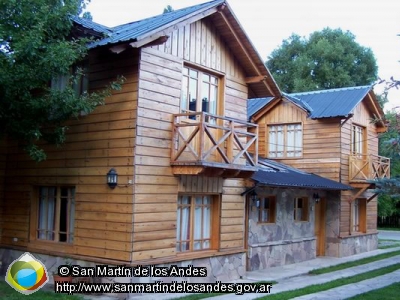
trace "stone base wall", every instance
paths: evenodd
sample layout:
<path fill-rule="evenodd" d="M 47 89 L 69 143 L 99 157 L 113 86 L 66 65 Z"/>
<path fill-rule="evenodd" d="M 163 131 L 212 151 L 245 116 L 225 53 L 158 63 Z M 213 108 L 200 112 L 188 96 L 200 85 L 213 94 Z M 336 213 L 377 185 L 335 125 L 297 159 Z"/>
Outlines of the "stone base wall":
<path fill-rule="evenodd" d="M 260 245 L 249 247 L 249 257 L 250 255 L 249 271 L 261 270 L 266 268 L 279 266 L 296 263 L 316 258 L 316 241 L 313 237 L 309 239 L 273 242 L 266 245 Z"/>
<path fill-rule="evenodd" d="M 378 233 L 370 234 L 341 238 L 339 246 L 339 257 L 351 256 L 357 254 L 374 250 L 378 249 Z"/>
<path fill-rule="evenodd" d="M 235 254 L 195 259 L 174 263 L 153 265 L 157 267 L 168 267 L 175 265 L 178 267 L 186 267 L 190 265 L 194 267 L 203 267 L 207 268 L 207 277 L 98 277 L 90 278 L 90 282 L 97 282 L 110 283 L 114 282 L 123 283 L 152 283 L 157 281 L 161 281 L 167 283 L 174 281 L 180 282 L 185 281 L 197 283 L 213 283 L 217 281 L 226 282 L 233 281 L 241 278 L 245 275 L 246 269 L 246 253 Z M 46 267 L 49 277 L 49 283 L 53 284 L 52 273 L 57 271 L 59 265 L 69 264 L 87 267 L 94 267 L 102 264 L 87 261 L 71 259 L 35 253 L 31 253 L 34 257 L 42 262 Z M 0 248 L 0 276 L 5 276 L 8 267 L 11 263 L 22 255 L 26 251 L 22 251 Z M 128 294 L 116 294 L 117 298 L 128 299 Z"/>

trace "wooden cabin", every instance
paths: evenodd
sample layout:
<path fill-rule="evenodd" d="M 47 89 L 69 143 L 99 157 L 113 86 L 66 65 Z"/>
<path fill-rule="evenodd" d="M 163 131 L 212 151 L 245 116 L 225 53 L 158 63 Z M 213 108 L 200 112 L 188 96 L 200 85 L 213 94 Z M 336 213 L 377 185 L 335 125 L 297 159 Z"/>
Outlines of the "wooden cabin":
<path fill-rule="evenodd" d="M 230 280 L 243 276 L 245 269 L 245 182 L 257 169 L 257 157 L 249 153 L 258 149 L 258 126 L 247 121 L 246 108 L 248 98 L 279 97 L 280 91 L 225 0 L 216 0 L 112 28 L 108 28 L 85 19 L 74 18 L 75 31 L 99 37 L 91 44 L 86 64 L 88 71 L 86 84 L 91 92 L 100 89 L 120 75 L 126 78 L 121 91 L 116 92 L 91 114 L 70 121 L 66 143 L 61 148 L 41 143 L 48 156 L 46 161 L 38 163 L 31 160 L 16 141 L 7 141 L 0 153 L 0 194 L 0 260 L 5 267 L 27 250 L 44 262 L 49 269 L 56 268 L 66 257 L 80 264 L 169 265 L 169 264 L 207 266 L 207 281 Z M 117 179 L 107 184 L 107 173 L 117 173 Z"/>
<path fill-rule="evenodd" d="M 378 178 L 390 177 L 390 159 L 378 155 L 378 135 L 386 130 L 383 113 L 370 86 L 362 86 L 311 92 L 290 94 L 277 98 L 252 99 L 249 103 L 249 118 L 259 126 L 259 155 L 335 181 L 352 186 L 353 190 L 342 190 L 335 199 L 321 199 L 321 204 L 315 211 L 316 216 L 326 221 L 318 235 L 323 243 L 316 254 L 331 256 L 345 256 L 375 249 L 377 248 L 377 197 L 373 192 L 374 184 L 369 181 Z"/>

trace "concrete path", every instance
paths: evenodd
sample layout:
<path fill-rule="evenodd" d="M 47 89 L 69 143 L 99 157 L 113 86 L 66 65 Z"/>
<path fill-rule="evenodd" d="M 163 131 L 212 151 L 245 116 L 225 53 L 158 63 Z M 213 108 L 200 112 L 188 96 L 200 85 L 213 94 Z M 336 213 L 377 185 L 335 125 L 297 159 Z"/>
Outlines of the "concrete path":
<path fill-rule="evenodd" d="M 382 230 L 378 230 L 378 237 L 379 239 L 396 240 L 400 241 L 400 231 L 394 231 Z"/>
<path fill-rule="evenodd" d="M 342 258 L 324 257 L 320 257 L 312 260 L 294 264 L 271 268 L 260 271 L 247 272 L 245 279 L 234 282 L 278 281 L 271 289 L 271 294 L 275 294 L 280 292 L 297 289 L 311 285 L 325 283 L 340 278 L 348 277 L 398 263 L 400 263 L 400 255 L 390 258 L 371 263 L 321 275 L 308 275 L 308 272 L 314 269 L 335 265 L 368 257 L 375 256 L 379 254 L 400 250 L 400 246 L 396 248 L 382 249 Z M 350 297 L 389 285 L 395 282 L 400 282 L 400 270 L 391 273 L 354 284 L 343 286 L 323 292 L 303 296 L 295 299 L 344 299 Z M 137 300 L 168 299 L 176 299 L 185 296 L 185 294 L 150 294 L 136 295 L 130 294 L 129 299 Z M 228 300 L 234 298 L 240 300 L 256 299 L 268 294 L 263 294 L 249 293 L 243 295 L 237 296 L 230 294 L 209 298 L 211 300 Z M 86 299 L 104 300 L 113 299 L 117 299 L 109 295 L 97 296 L 85 296 Z"/>

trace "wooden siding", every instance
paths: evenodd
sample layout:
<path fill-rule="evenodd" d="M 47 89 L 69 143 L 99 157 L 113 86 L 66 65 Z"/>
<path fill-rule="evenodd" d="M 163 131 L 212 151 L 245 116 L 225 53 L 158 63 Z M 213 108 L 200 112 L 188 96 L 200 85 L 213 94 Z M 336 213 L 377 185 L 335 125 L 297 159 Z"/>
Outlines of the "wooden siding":
<path fill-rule="evenodd" d="M 106 101 L 106 105 L 98 107 L 94 112 L 77 120 L 68 122 L 69 129 L 65 145 L 61 149 L 51 145 L 41 144 L 48 156 L 46 162 L 34 163 L 16 144 L 10 144 L 8 148 L 9 153 L 7 167 L 6 190 L 3 205 L 5 214 L 1 244 L 9 246 L 23 246 L 29 251 L 61 253 L 65 256 L 72 255 L 110 259 L 127 262 L 131 260 L 132 245 L 133 187 L 129 182 L 133 177 L 134 172 L 133 161 L 133 151 L 135 143 L 136 114 L 138 75 L 138 55 L 132 50 L 119 55 L 112 55 L 107 52 L 98 51 L 90 55 L 90 90 L 97 90 L 121 74 L 127 79 L 121 90 L 115 92 Z M 29 240 L 29 225 L 31 201 L 35 194 L 35 187 L 42 185 L 68 185 L 76 187 L 75 231 L 74 242 L 72 246 Z M 112 166 L 119 174 L 119 185 L 113 190 L 106 185 L 106 174 Z"/>
<path fill-rule="evenodd" d="M 140 75 L 138 97 L 138 115 L 136 133 L 135 164 L 135 187 L 133 227 L 133 245 L 132 262 L 147 261 L 152 259 L 173 260 L 177 255 L 175 248 L 176 239 L 177 199 L 178 192 L 183 192 L 210 193 L 211 182 L 222 187 L 216 191 L 213 187 L 213 193 L 222 193 L 221 202 L 221 227 L 219 239 L 221 251 L 243 249 L 245 212 L 244 207 L 244 197 L 239 195 L 244 191 L 244 181 L 239 179 L 225 180 L 214 178 L 202 178 L 200 183 L 198 177 L 194 183 L 192 176 L 173 176 L 170 164 L 172 113 L 179 113 L 182 76 L 182 68 L 185 63 L 214 72 L 222 78 L 220 89 L 221 101 L 218 114 L 246 121 L 246 111 L 248 94 L 244 73 L 230 51 L 208 19 L 204 19 L 178 29 L 169 34 L 170 38 L 165 44 L 141 49 Z"/>
<path fill-rule="evenodd" d="M 184 26 L 170 33 L 168 41 L 161 45 L 152 47 L 164 53 L 180 58 L 185 61 L 193 63 L 203 67 L 222 72 L 228 77 L 234 77 L 243 78 L 245 75 L 239 61 L 235 59 L 231 51 L 226 43 L 218 33 L 210 18 L 206 18 Z M 247 91 L 246 98 L 247 100 Z"/>
<path fill-rule="evenodd" d="M 278 161 L 302 170 L 320 175 L 333 180 L 339 181 L 340 155 L 340 124 L 338 119 L 314 120 L 307 118 L 307 113 L 303 110 L 286 100 L 283 100 L 266 113 L 266 114 L 256 122 L 259 124 L 259 152 L 260 156 L 268 158 L 268 125 L 295 123 L 301 123 L 303 131 L 303 149 L 302 157 L 281 159 Z"/>
<path fill-rule="evenodd" d="M 351 129 L 353 123 L 365 127 L 364 139 L 366 142 L 366 154 L 378 154 L 378 139 L 377 126 L 371 122 L 372 114 L 363 100 L 354 110 L 354 116 L 350 119 L 342 126 L 341 135 L 341 166 L 340 170 L 341 174 L 341 181 L 346 184 L 349 184 L 349 155 L 351 151 Z M 358 192 L 358 188 L 353 191 L 343 191 L 341 199 L 340 231 L 340 236 L 345 236 L 349 235 L 350 219 L 350 206 L 348 202 Z M 377 199 L 376 197 L 367 204 L 367 231 L 376 231 L 377 227 Z M 368 198 L 373 194 L 366 192 L 362 195 L 359 196 L 362 198 Z"/>

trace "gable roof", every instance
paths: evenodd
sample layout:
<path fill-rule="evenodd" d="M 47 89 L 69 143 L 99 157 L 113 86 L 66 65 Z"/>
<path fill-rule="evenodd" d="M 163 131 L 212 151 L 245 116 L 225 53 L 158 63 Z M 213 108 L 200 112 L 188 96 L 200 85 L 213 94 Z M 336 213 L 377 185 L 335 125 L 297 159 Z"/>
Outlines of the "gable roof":
<path fill-rule="evenodd" d="M 249 99 L 247 102 L 247 116 L 250 121 L 251 116 L 252 116 L 257 112 L 263 107 L 270 103 L 274 98 L 275 97 L 268 97 L 264 98 L 257 98 Z"/>
<path fill-rule="evenodd" d="M 220 36 L 226 41 L 226 45 L 233 54 L 245 72 L 248 78 L 247 82 L 251 92 L 255 97 L 280 96 L 281 93 L 275 81 L 258 53 L 240 24 L 226 0 L 215 0 L 208 2 L 176 10 L 163 14 L 137 21 L 109 28 L 93 22 L 75 20 L 75 23 L 88 28 L 97 30 L 105 35 L 105 36 L 90 44 L 88 48 L 108 47 L 116 53 L 122 52 L 129 47 L 137 48 L 154 43 L 162 43 L 166 41 L 170 33 L 178 28 L 197 21 L 204 18 L 209 18 Z"/>
<path fill-rule="evenodd" d="M 310 116 L 313 119 L 339 117 L 347 117 L 352 114 L 354 109 L 365 97 L 371 90 L 371 86 L 360 86 L 358 87 L 351 87 L 335 89 L 298 93 L 291 93 L 289 95 L 309 105 L 313 110 Z"/>
<path fill-rule="evenodd" d="M 259 170 L 254 173 L 251 179 L 255 181 L 257 185 L 262 185 L 274 187 L 287 187 L 304 188 L 326 190 L 351 190 L 353 187 L 320 176 L 315 174 L 305 172 L 278 162 L 272 160 L 260 158 L 258 162 Z"/>
<path fill-rule="evenodd" d="M 155 16 L 129 23 L 113 27 L 110 35 L 91 44 L 90 47 L 93 48 L 110 44 L 114 44 L 124 42 L 132 42 L 140 40 L 146 37 L 151 33 L 162 30 L 166 25 L 168 27 L 192 16 L 206 11 L 210 9 L 215 8 L 225 2 L 224 0 L 216 0 L 208 2 L 176 10 Z"/>
<path fill-rule="evenodd" d="M 368 97 L 371 109 L 378 118 L 384 118 L 384 113 L 377 100 L 371 86 L 359 86 L 357 87 L 349 87 L 333 89 L 298 93 L 284 94 L 283 95 L 286 99 L 308 112 L 311 119 L 332 118 L 347 118 L 352 116 L 357 105 L 367 97 Z M 264 107 L 268 106 L 272 101 L 268 98 L 263 98 L 261 99 L 255 99 L 257 104 L 248 112 L 249 119 Z M 384 127 L 384 121 L 377 123 Z M 253 98 L 248 101 L 252 102 Z"/>

